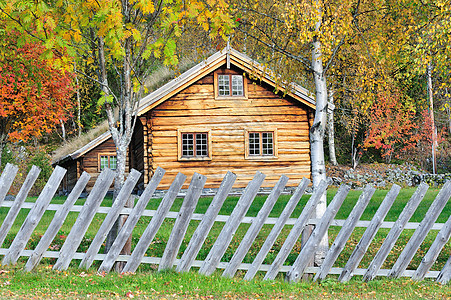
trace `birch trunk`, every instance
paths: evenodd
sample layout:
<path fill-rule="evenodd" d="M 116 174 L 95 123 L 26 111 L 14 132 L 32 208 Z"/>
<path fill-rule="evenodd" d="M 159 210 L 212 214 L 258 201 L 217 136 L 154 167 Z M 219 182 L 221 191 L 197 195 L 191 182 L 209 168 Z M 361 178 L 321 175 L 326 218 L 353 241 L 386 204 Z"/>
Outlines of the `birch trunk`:
<path fill-rule="evenodd" d="M 311 158 L 312 170 L 312 180 L 314 191 L 322 180 L 326 180 L 326 174 L 324 156 L 324 150 L 323 143 L 325 132 L 327 101 L 327 90 L 326 79 L 323 70 L 323 66 L 321 54 L 321 42 L 317 40 L 313 41 L 312 58 L 312 64 L 313 74 L 316 91 L 316 110 L 313 124 L 310 130 Z M 326 254 L 328 247 L 328 237 L 326 233 L 318 248 L 314 262 L 316 265 L 320 265 Z M 313 214 L 313 218 L 321 218 L 326 209 L 326 192 L 319 202 Z M 319 21 L 317 25 L 317 30 L 319 29 L 320 23 Z"/>
<path fill-rule="evenodd" d="M 337 164 L 336 156 L 335 152 L 334 133 L 334 111 L 335 107 L 333 103 L 333 90 L 329 90 L 329 100 L 327 114 L 327 127 L 328 137 L 329 153 L 329 157 L 330 163 L 334 166 L 338 165 Z"/>
<path fill-rule="evenodd" d="M 429 63 L 427 67 L 427 78 L 428 96 L 430 104 L 430 115 L 432 126 L 432 173 L 436 175 L 436 133 L 434 119 L 433 97 L 432 88 L 432 65 Z"/>
<path fill-rule="evenodd" d="M 107 112 L 111 134 L 116 146 L 117 164 L 116 174 L 114 183 L 113 202 L 124 184 L 125 179 L 127 152 L 132 136 L 134 126 L 133 117 L 133 100 L 134 95 L 132 89 L 132 82 L 131 78 L 132 74 L 131 69 L 131 63 L 130 59 L 131 55 L 131 39 L 129 38 L 124 42 L 125 54 L 122 73 L 121 100 L 119 107 L 119 113 L 118 118 L 120 119 L 119 128 L 114 126 L 115 122 L 111 107 L 110 108 L 110 113 Z M 105 248 L 105 253 L 107 253 L 111 247 L 118 233 L 121 226 L 120 218 L 118 218 L 107 237 Z M 116 267 L 121 268 L 120 264 Z M 114 120 L 111 123 L 110 119 Z"/>
<path fill-rule="evenodd" d="M 80 137 L 82 132 L 81 131 L 81 104 L 80 93 L 78 76 L 77 71 L 77 65 L 75 61 L 74 62 L 74 70 L 75 76 L 76 90 L 77 108 L 77 122 L 78 136 Z"/>

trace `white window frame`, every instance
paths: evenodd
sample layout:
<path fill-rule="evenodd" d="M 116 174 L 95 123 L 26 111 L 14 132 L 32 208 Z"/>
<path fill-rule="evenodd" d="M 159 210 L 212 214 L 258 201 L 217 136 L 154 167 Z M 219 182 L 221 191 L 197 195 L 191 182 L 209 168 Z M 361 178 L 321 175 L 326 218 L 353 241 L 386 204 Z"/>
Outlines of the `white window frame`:
<path fill-rule="evenodd" d="M 277 129 L 271 128 L 266 129 L 246 129 L 244 133 L 245 147 L 245 158 L 250 160 L 254 159 L 259 160 L 273 160 L 278 158 L 278 152 L 277 133 Z M 262 154 L 263 150 L 263 133 L 272 133 L 272 146 L 273 154 Z M 259 154 L 251 154 L 250 151 L 251 150 L 250 135 L 252 133 L 259 133 Z"/>
<path fill-rule="evenodd" d="M 186 129 L 181 130 L 179 129 L 177 133 L 178 146 L 177 144 L 178 160 L 181 161 L 197 161 L 210 160 L 212 159 L 211 134 L 210 130 L 202 130 L 196 129 L 192 130 Z M 195 147 L 193 150 L 193 156 L 188 156 L 184 155 L 183 150 L 183 134 L 194 134 L 193 138 L 194 146 L 196 143 L 196 134 L 207 134 L 207 156 L 201 155 L 199 156 L 196 154 L 197 150 Z"/>

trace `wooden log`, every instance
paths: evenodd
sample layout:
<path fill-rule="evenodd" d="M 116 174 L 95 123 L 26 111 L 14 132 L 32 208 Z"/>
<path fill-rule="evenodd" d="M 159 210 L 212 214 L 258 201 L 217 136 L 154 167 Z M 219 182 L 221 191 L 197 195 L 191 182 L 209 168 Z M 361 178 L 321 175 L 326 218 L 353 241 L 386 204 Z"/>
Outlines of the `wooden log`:
<path fill-rule="evenodd" d="M 11 186 L 18 171 L 18 167 L 14 165 L 13 164 L 7 163 L 0 177 L 0 206 L 1 206 Z M 1 242 L 0 245 L 1 247 Z"/>
<path fill-rule="evenodd" d="M 246 254 L 249 250 L 251 246 L 264 224 L 274 206 L 288 181 L 288 177 L 282 175 L 279 180 L 270 193 L 255 219 L 252 223 L 239 245 L 223 273 L 223 276 L 228 277 L 233 277 Z"/>
<path fill-rule="evenodd" d="M 274 225 L 272 229 L 254 260 L 252 264 L 244 277 L 245 280 L 249 280 L 253 279 L 255 275 L 260 268 L 266 256 L 271 249 L 274 243 L 277 238 L 294 210 L 299 202 L 307 187 L 310 182 L 311 181 L 304 177 L 297 187 L 295 191 Z"/>
<path fill-rule="evenodd" d="M 320 243 L 328 229 L 332 221 L 350 190 L 349 186 L 342 184 L 335 195 L 332 201 L 328 206 L 320 222 L 315 228 L 306 243 L 301 250 L 290 270 L 286 275 L 286 279 L 290 282 L 298 282 L 304 273 L 305 269 L 312 261 Z M 374 190 L 367 189 L 363 192 L 366 194 L 370 194 L 374 193 Z M 361 201 L 363 202 L 367 201 L 365 194 L 364 197 L 358 200 L 365 199 Z M 358 207 L 361 203 L 357 203 Z"/>
<path fill-rule="evenodd" d="M 276 257 L 274 261 L 271 265 L 269 270 L 265 275 L 264 280 L 274 280 L 283 264 L 287 258 L 305 226 L 306 226 L 312 214 L 315 207 L 327 188 L 328 184 L 324 181 L 321 181 L 316 191 L 314 192 L 305 206 L 300 216 L 299 216 Z"/>
<path fill-rule="evenodd" d="M 447 242 L 450 238 L 451 234 L 451 215 L 447 221 L 437 235 L 434 241 L 426 254 L 423 258 L 419 266 L 412 277 L 413 280 L 422 280 L 433 264 L 436 260 L 442 249 Z M 451 181 L 447 181 L 437 196 L 435 202 L 439 197 L 442 197 L 448 201 L 451 196 Z M 428 214 L 427 212 L 426 216 L 427 218 Z"/>
<path fill-rule="evenodd" d="M 141 176 L 140 172 L 134 169 L 132 169 L 124 184 L 112 205 L 111 209 L 105 218 L 100 227 L 96 235 L 90 245 L 86 253 L 79 266 L 79 268 L 83 268 L 88 269 L 91 265 L 94 260 L 94 257 L 98 252 L 101 246 L 112 227 L 118 218 L 120 213 L 130 196 L 137 182 Z"/>
<path fill-rule="evenodd" d="M 227 172 L 218 190 L 206 212 L 191 238 L 189 243 L 181 258 L 180 262 L 176 268 L 176 272 L 187 272 L 191 267 L 193 262 L 206 239 L 223 204 L 229 193 L 236 179 L 236 175 L 231 172 Z"/>
<path fill-rule="evenodd" d="M 451 277 L 451 255 L 440 272 L 436 279 L 436 281 L 442 284 L 446 284 L 450 281 Z"/>
<path fill-rule="evenodd" d="M 3 265 L 15 264 L 19 258 L 20 254 L 25 247 L 32 233 L 38 224 L 58 188 L 60 183 L 66 172 L 64 168 L 57 166 L 52 173 L 47 183 L 26 218 L 10 247 L 8 252 L 2 260 Z"/>
<path fill-rule="evenodd" d="M 419 266 L 412 277 L 412 280 L 416 280 L 418 281 L 423 279 L 431 267 L 435 262 L 442 249 L 449 240 L 451 235 L 451 216 L 450 216 L 444 226 L 440 231 L 436 237 L 433 243 L 426 254 L 423 258 Z"/>
<path fill-rule="evenodd" d="M 205 275 L 211 275 L 215 270 L 231 241 L 233 236 L 241 222 L 242 218 L 244 217 L 257 193 L 259 188 L 263 182 L 265 177 L 263 173 L 257 171 L 252 181 L 248 184 L 226 223 L 225 224 L 213 246 L 199 270 L 199 273 Z"/>
<path fill-rule="evenodd" d="M 22 205 L 26 199 L 27 196 L 33 185 L 38 177 L 41 170 L 36 166 L 33 165 L 29 172 L 16 197 L 13 204 L 10 209 L 0 228 L 0 245 L 2 245 L 17 216 L 20 210 Z"/>
<path fill-rule="evenodd" d="M 422 183 L 417 189 L 403 210 L 392 228 L 388 234 L 381 247 L 373 259 L 364 276 L 363 277 L 363 281 L 368 281 L 374 279 L 378 271 L 387 257 L 390 251 L 393 247 L 400 234 L 401 234 L 406 224 L 415 211 L 419 204 L 423 198 L 428 188 L 428 184 Z"/>
<path fill-rule="evenodd" d="M 343 249 L 345 245 L 353 231 L 357 223 L 374 193 L 375 189 L 371 186 L 367 185 L 362 193 L 359 198 L 357 203 L 348 217 L 329 250 L 326 255 L 324 260 L 320 267 L 320 271 L 315 275 L 314 281 L 316 281 L 321 274 L 325 277 L 333 265 L 339 255 Z"/>
<path fill-rule="evenodd" d="M 394 265 L 389 273 L 389 277 L 395 278 L 399 278 L 406 269 L 413 257 L 435 222 L 448 201 L 450 197 L 451 193 L 451 180 L 448 184 L 443 187 L 432 204 L 429 208 L 424 218 L 420 223 L 419 227 L 413 234 Z"/>
<path fill-rule="evenodd" d="M 200 174 L 194 172 L 190 185 L 179 212 L 172 231 L 169 238 L 159 266 L 159 271 L 172 268 L 183 239 L 185 235 L 199 198 L 201 194 L 207 178 Z"/>
<path fill-rule="evenodd" d="M 120 230 L 117 237 L 113 243 L 109 251 L 103 261 L 98 270 L 99 273 L 108 272 L 110 271 L 124 246 L 144 211 L 149 201 L 157 188 L 159 183 L 163 177 L 165 170 L 159 167 L 158 167 L 143 193 L 140 197 L 136 205 L 132 211 L 129 215 L 126 221 Z"/>
<path fill-rule="evenodd" d="M 97 179 L 94 186 L 80 212 L 60 251 L 59 257 L 52 269 L 61 271 L 67 269 L 89 226 L 97 210 L 104 198 L 114 179 L 115 173 L 106 167 L 101 173 Z"/>
<path fill-rule="evenodd" d="M 339 278 L 340 281 L 344 282 L 349 280 L 358 266 L 360 262 L 367 250 L 371 242 L 375 236 L 383 221 L 385 217 L 395 200 L 401 188 L 398 185 L 394 184 L 391 189 L 387 194 L 383 201 L 376 212 L 364 233 L 362 237 L 349 258 L 347 263 L 344 268 L 342 273 Z M 323 280 L 329 271 L 330 270 L 326 270 L 326 267 L 321 266 L 320 272 L 317 275 L 319 279 Z"/>
<path fill-rule="evenodd" d="M 79 179 L 64 203 L 59 208 L 56 212 L 48 228 L 31 255 L 30 256 L 24 268 L 28 272 L 34 269 L 38 265 L 42 258 L 44 253 L 48 248 L 55 237 L 58 231 L 63 224 L 70 210 L 78 198 L 85 187 L 90 178 L 90 174 L 83 172 Z"/>
<path fill-rule="evenodd" d="M 149 246 L 155 236 L 163 221 L 165 217 L 172 205 L 177 195 L 186 179 L 186 176 L 181 173 L 178 173 L 171 186 L 168 191 L 163 198 L 157 210 L 157 213 L 151 220 L 136 246 L 122 272 L 123 273 L 135 272 L 141 262 L 143 257 Z"/>

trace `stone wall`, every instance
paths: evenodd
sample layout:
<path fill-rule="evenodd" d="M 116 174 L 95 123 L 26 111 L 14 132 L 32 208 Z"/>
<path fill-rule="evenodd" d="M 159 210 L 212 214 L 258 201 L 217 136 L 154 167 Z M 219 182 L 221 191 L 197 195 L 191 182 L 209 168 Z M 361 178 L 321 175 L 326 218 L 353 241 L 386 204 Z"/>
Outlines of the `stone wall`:
<path fill-rule="evenodd" d="M 331 178 L 334 185 L 338 186 L 342 183 L 346 183 L 350 185 L 354 188 L 362 187 L 367 184 L 371 184 L 375 187 L 382 188 L 387 187 L 394 183 L 403 186 L 415 186 L 419 184 L 423 181 L 427 183 L 431 186 L 442 186 L 447 180 L 451 180 L 451 173 L 432 175 L 409 164 L 398 165 L 388 164 L 364 164 L 366 165 L 361 165 L 354 169 L 347 166 L 327 166 L 327 176 Z"/>

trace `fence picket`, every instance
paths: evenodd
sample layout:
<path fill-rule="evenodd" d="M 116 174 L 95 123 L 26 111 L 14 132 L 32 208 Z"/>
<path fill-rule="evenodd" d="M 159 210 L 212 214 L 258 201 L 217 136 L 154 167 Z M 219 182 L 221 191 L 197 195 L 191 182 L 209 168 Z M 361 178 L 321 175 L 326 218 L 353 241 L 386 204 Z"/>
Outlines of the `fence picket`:
<path fill-rule="evenodd" d="M 77 218 L 60 251 L 59 257 L 52 269 L 61 271 L 67 269 L 72 259 L 72 258 L 81 242 L 97 210 L 105 196 L 114 179 L 115 173 L 106 167 L 101 173 L 95 183 L 93 188 L 81 210 Z"/>
<path fill-rule="evenodd" d="M 350 190 L 349 186 L 342 184 L 335 195 L 332 201 L 328 206 L 319 223 L 315 228 L 306 243 L 301 250 L 286 277 L 289 282 L 297 282 L 304 273 L 305 269 L 312 260 L 315 254 L 315 250 L 317 249 L 320 242 L 323 238 L 329 227 L 332 221 Z M 365 190 L 366 193 L 372 193 L 368 190 Z M 365 196 L 362 198 L 366 201 Z"/>
<path fill-rule="evenodd" d="M 42 258 L 43 254 L 48 248 L 56 235 L 58 231 L 61 227 L 68 214 L 70 209 L 78 198 L 88 182 L 91 176 L 87 173 L 83 172 L 73 189 L 62 206 L 56 212 L 48 228 L 45 233 L 40 240 L 38 244 L 33 252 L 30 256 L 24 268 L 27 271 L 31 271 L 38 265 Z"/>
<path fill-rule="evenodd" d="M 436 237 L 436 238 L 426 254 L 423 258 L 419 266 L 412 277 L 413 280 L 422 280 L 433 264 L 436 260 L 441 251 L 445 244 L 449 241 L 451 234 L 451 216 L 450 216 L 444 226 L 440 231 Z"/>
<path fill-rule="evenodd" d="M 378 271 L 387 257 L 390 251 L 393 247 L 396 241 L 402 232 L 403 228 L 415 211 L 419 204 L 423 198 L 428 188 L 428 184 L 422 183 L 417 189 L 403 210 L 392 228 L 389 232 L 381 247 L 370 264 L 362 280 L 368 281 L 374 279 Z"/>
<path fill-rule="evenodd" d="M 447 186 L 444 186 L 441 190 L 432 204 L 429 208 L 426 214 L 427 218 L 423 218 L 423 219 L 420 223 L 419 227 L 413 234 L 394 265 L 389 273 L 389 277 L 399 278 L 406 268 L 415 254 L 431 228 L 443 209 L 446 204 L 447 203 L 451 193 L 447 193 Z"/>
<path fill-rule="evenodd" d="M 149 246 L 155 236 L 163 221 L 165 217 L 172 205 L 177 195 L 186 179 L 185 175 L 179 172 L 170 187 L 168 191 L 163 198 L 158 208 L 155 216 L 151 220 L 136 246 L 122 272 L 124 273 L 131 272 L 135 272 L 141 262 L 143 257 Z"/>
<path fill-rule="evenodd" d="M 33 165 L 29 172 L 16 197 L 9 211 L 0 228 L 0 245 L 2 245 L 17 216 L 20 210 L 22 205 L 26 199 L 26 198 L 34 183 L 38 177 L 41 170 L 37 167 Z"/>
<path fill-rule="evenodd" d="M 21 252 L 25 247 L 32 233 L 38 224 L 46 210 L 66 172 L 64 168 L 57 166 L 52 173 L 48 181 L 26 218 L 10 247 L 8 253 L 4 257 L 2 261 L 2 265 L 15 264 L 20 255 Z"/>
<path fill-rule="evenodd" d="M 113 266 L 116 260 L 132 232 L 148 203 L 158 186 L 165 173 L 165 170 L 159 167 L 158 167 L 143 193 L 140 197 L 136 205 L 128 217 L 126 221 L 120 230 L 117 236 L 110 249 L 99 268 L 99 273 L 105 272 L 109 272 Z"/>
<path fill-rule="evenodd" d="M 214 223 L 215 219 L 218 214 L 234 183 L 236 179 L 236 175 L 231 172 L 227 172 L 219 188 L 210 205 L 198 226 L 181 258 L 180 262 L 176 268 L 177 272 L 188 272 L 193 262 L 201 248 L 210 230 Z"/>
<path fill-rule="evenodd" d="M 343 282 L 348 281 L 352 277 L 353 273 L 356 269 L 367 250 L 371 242 L 375 236 L 383 221 L 385 217 L 395 200 L 400 190 L 400 186 L 394 184 L 390 190 L 387 194 L 380 206 L 376 212 L 369 225 L 365 231 L 362 237 L 356 246 L 344 268 L 339 277 L 339 280 Z M 325 271 L 326 267 L 322 265 L 320 271 L 315 278 L 324 279 L 327 274 L 330 270 L 326 270 Z"/>
<path fill-rule="evenodd" d="M 428 272 L 430 268 L 437 258 L 440 252 L 443 247 L 449 240 L 451 235 L 451 216 L 450 216 L 444 226 L 440 231 L 426 254 L 423 258 L 419 266 L 412 277 L 413 280 L 422 280 L 425 276 L 426 272 Z M 437 201 L 437 198 L 442 197 L 446 200 L 445 204 L 451 196 L 451 181 L 447 181 L 437 197 L 435 201 Z M 425 215 L 428 216 L 428 214 Z"/>
<path fill-rule="evenodd" d="M 292 228 L 274 261 L 265 275 L 263 280 L 273 280 L 277 275 L 281 267 L 287 258 L 291 251 L 294 245 L 298 239 L 302 231 L 306 225 L 315 207 L 321 198 L 325 191 L 328 185 L 325 181 L 321 181 L 317 188 L 312 195 L 302 211 L 296 222 Z"/>
<path fill-rule="evenodd" d="M 225 224 L 217 239 L 199 270 L 199 273 L 205 275 L 211 275 L 215 270 L 231 241 L 233 236 L 250 206 L 266 176 L 262 173 L 257 171 L 252 181 L 248 184 L 226 223 Z"/>
<path fill-rule="evenodd" d="M 159 266 L 159 271 L 172 268 L 183 239 L 186 233 L 188 226 L 197 203 L 207 179 L 206 177 L 198 173 L 194 173 L 188 190 L 183 202 L 183 203 L 172 230 L 169 238 Z"/>
<path fill-rule="evenodd" d="M 9 163 L 7 163 L 0 177 L 0 206 L 1 206 L 13 182 L 18 171 L 18 167 Z"/>
<path fill-rule="evenodd" d="M 325 272 L 322 274 L 327 274 L 340 253 L 343 249 L 346 243 L 353 231 L 357 223 L 368 204 L 375 191 L 375 188 L 369 185 L 367 185 L 358 200 L 352 211 L 345 222 L 345 225 L 341 229 L 329 250 L 326 255 L 320 267 L 320 271 L 316 274 L 314 280 L 316 280 L 320 276 L 321 272 Z"/>
<path fill-rule="evenodd" d="M 105 218 L 100 227 L 98 231 L 90 245 L 86 253 L 79 266 L 79 268 L 84 268 L 88 269 L 91 265 L 94 260 L 94 257 L 98 252 L 102 244 L 118 217 L 125 204 L 129 198 L 135 186 L 141 175 L 139 171 L 132 169 L 119 193 L 116 198 L 112 205 L 111 209 Z"/>
<path fill-rule="evenodd" d="M 231 259 L 223 273 L 223 276 L 228 277 L 233 277 L 246 254 L 249 250 L 252 244 L 263 226 L 265 221 L 269 215 L 279 197 L 288 181 L 288 177 L 282 175 L 263 205 L 254 221 L 249 228 Z"/>
<path fill-rule="evenodd" d="M 270 250 L 286 223 L 289 218 L 299 202 L 307 187 L 310 182 L 307 178 L 303 178 L 297 187 L 295 191 L 289 201 L 280 215 L 268 236 L 263 244 L 261 248 L 244 277 L 244 280 L 251 280 L 255 275 L 260 268 L 266 256 Z"/>
<path fill-rule="evenodd" d="M 436 281 L 442 284 L 446 284 L 450 281 L 451 277 L 451 256 L 450 256 L 442 269 L 437 277 Z"/>

